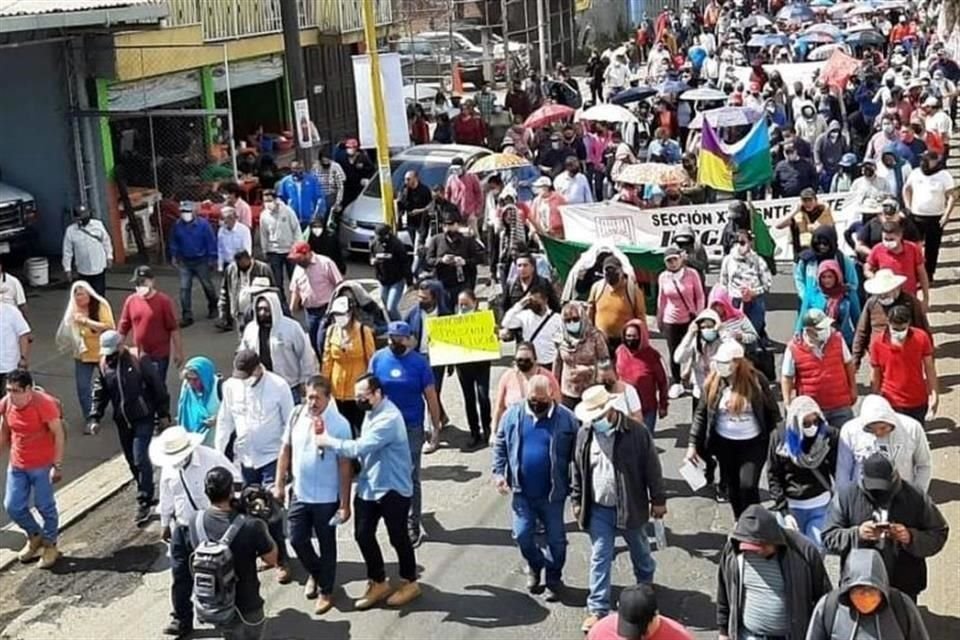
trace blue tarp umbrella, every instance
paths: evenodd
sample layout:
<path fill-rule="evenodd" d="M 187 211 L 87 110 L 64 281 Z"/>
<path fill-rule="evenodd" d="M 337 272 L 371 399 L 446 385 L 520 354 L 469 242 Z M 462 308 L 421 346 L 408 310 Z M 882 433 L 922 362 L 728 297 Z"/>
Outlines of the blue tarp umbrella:
<path fill-rule="evenodd" d="M 637 102 L 656 95 L 659 91 L 655 88 L 646 86 L 639 86 L 625 89 L 612 98 L 611 102 L 618 105 L 622 105 Z"/>
<path fill-rule="evenodd" d="M 760 120 L 764 115 L 762 112 L 750 107 L 726 106 L 715 109 L 708 110 L 697 114 L 690 125 L 691 129 L 702 129 L 704 117 L 714 127 L 725 127 L 750 125 Z"/>
<path fill-rule="evenodd" d="M 797 23 L 812 22 L 815 18 L 815 13 L 809 5 L 805 4 L 791 3 L 782 8 L 777 14 L 777 20 L 786 22 Z"/>

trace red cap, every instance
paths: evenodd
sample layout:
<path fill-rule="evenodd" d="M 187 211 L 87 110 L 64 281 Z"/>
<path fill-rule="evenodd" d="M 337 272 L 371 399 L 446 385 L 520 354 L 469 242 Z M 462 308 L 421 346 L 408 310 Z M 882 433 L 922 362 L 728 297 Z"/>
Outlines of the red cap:
<path fill-rule="evenodd" d="M 311 253 L 311 249 L 308 243 L 304 241 L 297 241 L 292 247 L 288 255 L 289 258 L 297 258 L 309 256 Z"/>

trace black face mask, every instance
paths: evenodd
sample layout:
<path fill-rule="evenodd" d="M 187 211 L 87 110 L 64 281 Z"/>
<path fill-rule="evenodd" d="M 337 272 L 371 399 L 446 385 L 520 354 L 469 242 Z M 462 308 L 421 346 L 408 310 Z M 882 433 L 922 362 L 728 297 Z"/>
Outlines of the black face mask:
<path fill-rule="evenodd" d="M 119 359 L 119 353 L 115 353 L 105 357 L 105 362 L 110 368 L 116 367 Z"/>
<path fill-rule="evenodd" d="M 866 490 L 870 500 L 873 504 L 879 507 L 887 507 L 890 503 L 892 499 L 892 491 L 888 490 Z"/>
<path fill-rule="evenodd" d="M 391 352 L 398 356 L 405 354 L 407 350 L 407 346 L 403 342 L 396 340 L 390 340 L 389 345 Z"/>
<path fill-rule="evenodd" d="M 358 409 L 363 412 L 369 412 L 372 408 L 372 403 L 369 399 L 363 398 L 365 399 L 356 399 L 356 404 Z"/>
<path fill-rule="evenodd" d="M 432 301 L 419 301 L 419 307 L 423 310 L 430 312 L 436 307 L 436 303 Z"/>
<path fill-rule="evenodd" d="M 639 348 L 640 344 L 640 340 L 636 338 L 629 339 L 624 339 L 623 343 L 627 348 L 631 350 L 635 350 Z"/>
<path fill-rule="evenodd" d="M 551 403 L 549 401 L 537 400 L 528 400 L 528 405 L 530 409 L 536 416 L 541 417 L 545 416 L 551 407 Z"/>
<path fill-rule="evenodd" d="M 91 216 L 82 216 L 78 218 L 77 219 L 80 226 L 86 226 L 90 221 L 91 220 Z"/>
<path fill-rule="evenodd" d="M 535 314 L 539 315 L 544 311 L 543 307 L 539 304 L 533 303 L 528 303 L 527 308 Z"/>
<path fill-rule="evenodd" d="M 610 382 L 604 382 L 603 384 L 605 388 L 608 392 L 612 392 L 615 388 L 616 384 L 615 380 Z"/>
<path fill-rule="evenodd" d="M 267 314 L 263 314 L 257 313 L 257 320 L 260 326 L 267 327 L 272 326 L 272 315 L 268 313 Z"/>
<path fill-rule="evenodd" d="M 516 359 L 515 363 L 519 371 L 526 373 L 532 370 L 534 365 L 533 360 L 523 359 Z"/>
<path fill-rule="evenodd" d="M 612 285 L 616 285 L 620 280 L 620 274 L 617 272 L 605 272 L 604 276 L 606 281 L 607 282 Z"/>
<path fill-rule="evenodd" d="M 871 167 L 864 167 L 862 170 L 862 174 L 866 177 L 871 177 L 875 175 L 875 169 Z"/>

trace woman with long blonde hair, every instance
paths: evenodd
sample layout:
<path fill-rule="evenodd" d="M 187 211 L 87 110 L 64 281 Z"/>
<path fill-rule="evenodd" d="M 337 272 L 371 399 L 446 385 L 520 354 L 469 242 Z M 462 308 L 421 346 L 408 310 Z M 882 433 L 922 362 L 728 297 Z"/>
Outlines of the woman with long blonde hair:
<path fill-rule="evenodd" d="M 749 505 L 759 503 L 759 479 L 767 454 L 770 435 L 777 427 L 780 417 L 780 412 L 767 380 L 746 358 L 744 348 L 740 343 L 730 340 L 722 343 L 712 361 L 713 370 L 704 383 L 705 388 L 696 408 L 685 458 L 693 463 L 699 461 L 698 450 L 717 457 L 722 481 L 727 488 L 730 502 L 736 519 Z"/>
<path fill-rule="evenodd" d="M 109 302 L 97 293 L 86 281 L 78 280 L 71 285 L 70 295 L 65 312 L 56 334 L 56 342 L 59 349 L 63 352 L 72 354 L 75 361 L 75 380 L 78 399 L 85 422 L 90 413 L 92 377 L 99 364 L 100 354 L 99 337 L 104 331 L 115 328 L 115 322 Z"/>

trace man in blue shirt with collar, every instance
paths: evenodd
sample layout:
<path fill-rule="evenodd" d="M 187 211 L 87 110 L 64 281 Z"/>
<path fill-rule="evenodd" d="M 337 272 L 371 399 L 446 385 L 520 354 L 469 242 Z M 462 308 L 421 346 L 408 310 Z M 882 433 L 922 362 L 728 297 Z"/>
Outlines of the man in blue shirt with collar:
<path fill-rule="evenodd" d="M 421 520 L 421 493 L 420 470 L 425 438 L 424 416 L 424 400 L 428 407 L 434 429 L 434 437 L 429 446 L 428 452 L 435 449 L 441 426 L 441 412 L 435 379 L 426 356 L 414 347 L 415 343 L 409 323 L 396 321 L 388 324 L 389 346 L 374 353 L 369 365 L 369 371 L 381 381 L 386 395 L 399 410 L 406 425 L 408 441 L 412 463 L 412 476 L 413 492 L 408 523 L 408 531 L 414 548 L 418 547 L 422 539 Z"/>
<path fill-rule="evenodd" d="M 355 537 L 367 568 L 368 584 L 365 593 L 355 604 L 357 610 L 366 610 L 385 598 L 389 606 L 403 606 L 421 595 L 417 577 L 415 553 L 406 528 L 412 493 L 412 466 L 403 416 L 397 406 L 387 398 L 380 381 L 374 374 L 364 374 L 355 384 L 355 399 L 359 409 L 366 412 L 359 439 L 355 440 L 336 438 L 326 432 L 316 435 L 316 445 L 340 456 L 359 459 L 361 466 L 354 505 L 355 517 Z M 384 519 L 391 545 L 397 554 L 401 586 L 391 595 L 391 589 L 386 580 L 384 561 L 376 536 L 379 520 Z"/>
<path fill-rule="evenodd" d="M 302 564 L 309 575 L 304 593 L 307 599 L 317 599 L 315 614 L 321 615 L 332 609 L 337 565 L 336 518 L 341 525 L 351 518 L 350 500 L 352 480 L 351 459 L 317 447 L 316 434 L 327 433 L 337 439 L 351 439 L 350 423 L 340 414 L 335 402 L 331 402 L 331 382 L 322 376 L 313 376 L 306 384 L 306 402 L 294 409 L 283 436 L 274 489 L 275 497 L 283 503 L 285 499 L 286 478 L 292 469 L 293 497 L 288 513 L 290 541 Z M 321 556 L 316 555 L 311 539 L 315 532 Z"/>
<path fill-rule="evenodd" d="M 182 208 L 180 214 L 180 219 L 176 222 L 170 235 L 169 250 L 172 264 L 178 268 L 180 277 L 181 328 L 185 328 L 193 324 L 192 307 L 192 289 L 194 276 L 199 279 L 208 303 L 208 319 L 216 318 L 218 297 L 210 275 L 211 269 L 216 269 L 218 257 L 217 240 L 209 223 L 204 217 L 197 217 L 191 208 Z"/>
<path fill-rule="evenodd" d="M 513 404 L 503 416 L 496 434 L 493 455 L 493 474 L 496 488 L 503 496 L 512 491 L 513 533 L 522 554 L 529 566 L 527 589 L 532 593 L 541 593 L 541 573 L 545 570 L 546 601 L 560 601 L 567 542 L 564 524 L 564 505 L 570 489 L 570 463 L 579 422 L 570 410 L 552 401 L 550 380 L 545 376 L 537 374 L 528 381 L 527 402 Z M 538 521 L 544 525 L 549 553 L 547 558 L 534 539 Z"/>
<path fill-rule="evenodd" d="M 312 173 L 304 171 L 300 162 L 292 161 L 290 165 L 291 173 L 285 177 L 276 185 L 275 192 L 296 214 L 302 229 L 309 225 L 315 214 L 319 214 L 325 220 L 327 211 L 326 200 L 323 190 L 318 180 Z"/>

